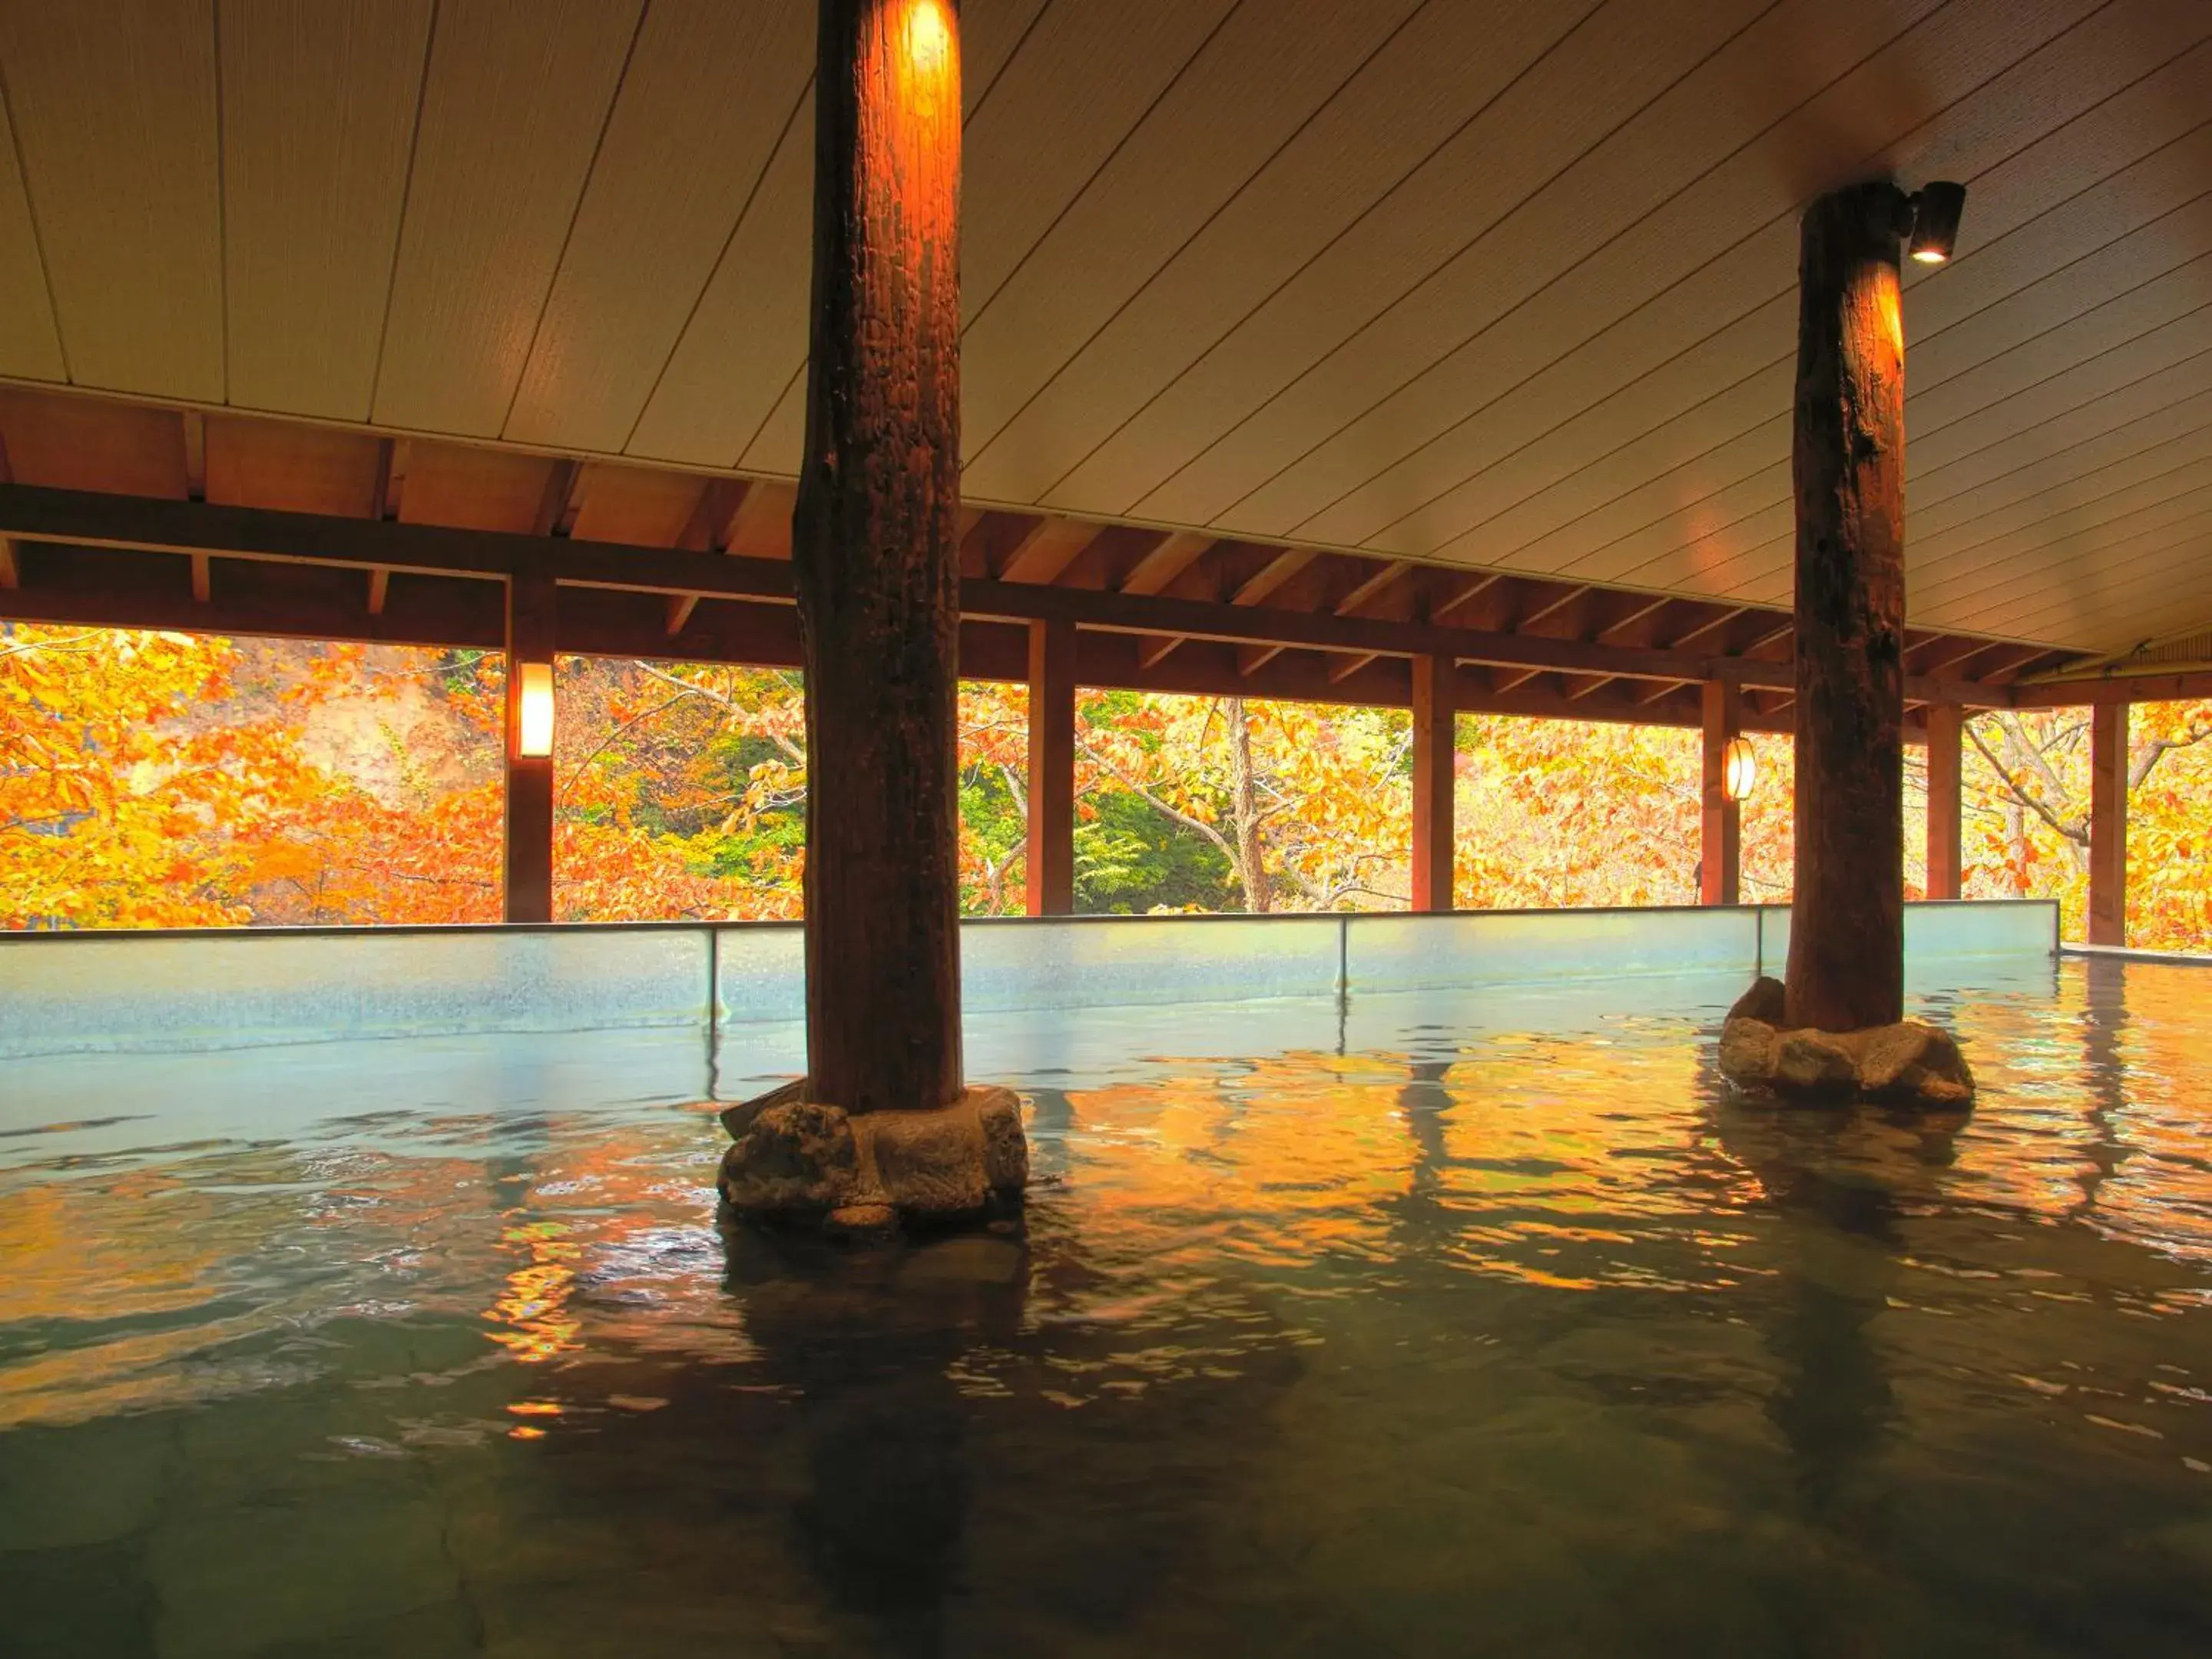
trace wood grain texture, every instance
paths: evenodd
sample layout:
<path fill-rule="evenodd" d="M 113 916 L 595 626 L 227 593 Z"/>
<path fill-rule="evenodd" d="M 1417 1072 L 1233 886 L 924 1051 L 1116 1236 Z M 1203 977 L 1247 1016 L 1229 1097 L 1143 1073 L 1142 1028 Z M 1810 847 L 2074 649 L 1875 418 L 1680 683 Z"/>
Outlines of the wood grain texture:
<path fill-rule="evenodd" d="M 84 0 L 63 5 L 20 0 L 0 8 L 0 68 L 70 376 L 76 384 L 220 404 L 225 395 L 215 15 L 212 0 Z"/>
<path fill-rule="evenodd" d="M 1958 900 L 1961 895 L 1962 860 L 1962 746 L 1965 711 L 1954 705 L 1931 708 L 1927 715 L 1926 898 L 1932 900 Z"/>
<path fill-rule="evenodd" d="M 1741 734 L 1742 713 L 1741 688 L 1726 680 L 1707 681 L 1702 688 L 1700 902 L 1708 905 L 1735 905 L 1741 902 L 1741 804 L 1729 799 L 1724 784 L 1728 744 Z"/>
<path fill-rule="evenodd" d="M 553 921 L 555 758 L 523 756 L 517 751 L 520 704 L 520 663 L 551 664 L 555 659 L 558 624 L 558 592 L 549 569 L 520 569 L 506 584 L 506 778 L 503 858 L 504 921 L 512 923 L 543 923 Z"/>
<path fill-rule="evenodd" d="M 355 421 L 368 418 L 429 37 L 431 0 L 220 0 L 223 191 L 222 216 L 228 399 L 241 407 Z"/>
<path fill-rule="evenodd" d="M 811 773 L 804 895 L 810 1095 L 854 1112 L 945 1105 L 961 1093 L 956 703 L 959 623 L 960 456 L 959 179 L 962 111 L 957 14 L 941 0 L 822 0 L 817 61 L 814 249 L 806 444 L 793 532 L 810 754 L 837 758 Z"/>
<path fill-rule="evenodd" d="M 1788 1025 L 1850 1032 L 1903 1018 L 1902 766 L 1904 583 L 1905 361 L 1899 274 L 1900 191 L 1887 182 L 1852 186 L 1815 201 L 1803 219 L 1794 471 L 1796 514 L 1795 872 L 1786 987 Z"/>
<path fill-rule="evenodd" d="M 438 9 L 383 342 L 372 418 L 396 428 L 489 437 L 503 428 L 640 16 L 641 0 L 444 0 Z"/>
<path fill-rule="evenodd" d="M 204 422 L 205 501 L 216 505 L 260 507 L 290 512 L 369 519 L 374 515 L 381 459 L 380 441 L 366 433 L 236 416 L 210 416 Z"/>

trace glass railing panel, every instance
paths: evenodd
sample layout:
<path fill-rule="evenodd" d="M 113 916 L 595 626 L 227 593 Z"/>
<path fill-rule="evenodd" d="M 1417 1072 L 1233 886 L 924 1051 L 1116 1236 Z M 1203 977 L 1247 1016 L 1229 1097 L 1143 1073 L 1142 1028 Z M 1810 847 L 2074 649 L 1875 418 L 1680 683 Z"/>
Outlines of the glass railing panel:
<path fill-rule="evenodd" d="M 1269 918 L 1140 917 L 969 924 L 961 931 L 964 1005 L 973 1012 L 1219 1002 L 1333 996 L 1337 989 L 1342 945 L 1340 921 L 1333 915 Z"/>
<path fill-rule="evenodd" d="M 796 922 L 720 927 L 713 931 L 719 1019 L 726 1025 L 786 1023 L 805 1019 L 803 928 Z"/>
<path fill-rule="evenodd" d="M 1748 980 L 1756 958 L 1755 922 L 1746 909 L 1715 908 L 1468 913 L 1438 915 L 1358 915 L 1349 919 L 1346 978 L 1352 994 L 1627 975 L 1728 973 Z"/>
<path fill-rule="evenodd" d="M 209 1049 L 275 1043 L 492 1031 L 548 1032 L 703 1023 L 708 1002 L 708 950 L 705 933 L 686 930 L 498 932 L 432 932 L 21 938 L 0 942 L 0 1054 Z"/>

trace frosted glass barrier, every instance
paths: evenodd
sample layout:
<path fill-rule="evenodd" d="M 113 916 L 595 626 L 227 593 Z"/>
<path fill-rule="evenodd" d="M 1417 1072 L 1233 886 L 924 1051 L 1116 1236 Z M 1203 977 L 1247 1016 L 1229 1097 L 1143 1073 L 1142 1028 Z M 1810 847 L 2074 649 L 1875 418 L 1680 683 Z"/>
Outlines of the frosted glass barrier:
<path fill-rule="evenodd" d="M 713 947 L 719 1019 L 727 1025 L 804 1021 L 804 937 L 801 925 L 763 923 L 714 929 Z"/>
<path fill-rule="evenodd" d="M 1360 915 L 1349 918 L 1346 977 L 1352 994 L 1446 988 L 1562 979 L 1610 979 L 1626 975 L 1729 973 L 1748 979 L 1757 957 L 1757 921 L 1748 910 L 1720 908 L 1467 913 L 1443 915 Z"/>
<path fill-rule="evenodd" d="M 1323 915 L 1271 918 L 1141 917 L 1071 921 L 970 923 L 962 930 L 963 987 L 966 1006 L 976 1012 L 1236 1001 L 1336 995 L 1344 946 L 1340 917 Z"/>
<path fill-rule="evenodd" d="M 2002 958 L 2055 957 L 2058 948 L 2058 909 L 2056 902 L 2036 900 L 1908 902 L 1904 915 L 1908 979 L 1919 980 L 1942 974 L 1948 965 Z M 1791 913 L 1787 906 L 1759 906 L 1763 972 L 1779 977 L 1786 965 Z"/>
<path fill-rule="evenodd" d="M 430 932 L 217 935 L 22 937 L 0 941 L 0 1054 L 211 1049 L 274 1043 L 484 1031 L 549 1032 L 705 1023 L 709 990 L 708 939 L 702 930 L 510 932 L 457 930 Z"/>

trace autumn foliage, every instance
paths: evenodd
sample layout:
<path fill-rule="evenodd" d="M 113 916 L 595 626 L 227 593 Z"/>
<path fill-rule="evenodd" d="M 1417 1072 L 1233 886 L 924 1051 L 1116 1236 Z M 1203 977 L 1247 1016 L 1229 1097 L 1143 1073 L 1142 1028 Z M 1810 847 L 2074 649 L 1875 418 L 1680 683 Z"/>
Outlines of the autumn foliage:
<path fill-rule="evenodd" d="M 491 921 L 500 916 L 502 666 L 496 654 L 0 625 L 0 925 L 21 928 Z M 1389 909 L 1407 903 L 1411 814 L 1410 718 L 1402 711 L 1086 690 L 1078 700 L 1076 889 L 1079 911 Z M 780 670 L 570 658 L 558 665 L 555 914 L 562 920 L 792 918 L 800 908 L 807 769 L 800 677 Z M 1457 726 L 1456 903 L 1468 908 L 1694 902 L 1700 837 L 1698 736 L 1679 729 L 1462 714 Z M 2055 896 L 2078 937 L 2087 866 L 2087 734 L 2079 711 L 1996 712 L 1972 721 L 1965 761 L 1968 896 Z M 2203 812 L 2212 789 L 2212 703 L 2138 706 L 2133 726 L 2130 922 L 2133 942 L 2190 950 L 2212 946 Z M 961 897 L 970 914 L 1018 914 L 1024 907 L 1029 793 L 1025 689 L 979 682 L 960 689 Z M 1754 737 L 1761 784 L 1745 807 L 1744 896 L 1786 902 L 1791 863 L 1790 742 Z M 1916 750 L 1907 768 L 1907 890 L 1920 893 L 1925 769 Z"/>

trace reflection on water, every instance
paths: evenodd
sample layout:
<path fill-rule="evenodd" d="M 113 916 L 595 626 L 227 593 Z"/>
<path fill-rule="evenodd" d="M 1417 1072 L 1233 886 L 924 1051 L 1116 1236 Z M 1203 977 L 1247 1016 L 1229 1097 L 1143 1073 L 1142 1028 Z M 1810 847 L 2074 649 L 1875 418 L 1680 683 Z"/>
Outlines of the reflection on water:
<path fill-rule="evenodd" d="M 1025 1075 L 1040 1185 L 1025 1231 L 865 1250 L 714 1232 L 705 1216 L 718 1140 L 696 1038 L 399 1044 L 16 1066 L 0 1117 L 0 1653 L 654 1653 L 698 1642 L 734 1653 L 2191 1653 L 2212 1650 L 2212 1001 L 2193 969 L 2095 962 L 2027 985 L 1933 999 L 1965 1036 L 1985 1092 L 1970 1120 L 1764 1110 L 1726 1101 L 1710 1067 L 1711 1032 L 1733 983 L 1543 997 L 1376 999 L 1350 1007 L 1097 1014 Z M 979 1054 L 1049 1054 L 1038 1030 L 982 1027 Z M 1310 1048 L 1255 1054 L 1261 1029 L 1306 1031 Z"/>

